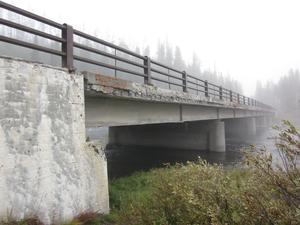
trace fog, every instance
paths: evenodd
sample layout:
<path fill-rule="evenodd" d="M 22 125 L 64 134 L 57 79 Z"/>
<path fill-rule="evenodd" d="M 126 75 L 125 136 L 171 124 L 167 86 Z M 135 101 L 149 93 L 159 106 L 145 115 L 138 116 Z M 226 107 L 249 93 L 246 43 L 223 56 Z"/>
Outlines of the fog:
<path fill-rule="evenodd" d="M 278 82 L 269 81 L 265 84 L 262 84 L 262 82 L 258 81 L 256 87 L 255 98 L 264 102 L 274 107 L 277 111 L 277 117 L 280 119 L 286 119 L 290 120 L 294 123 L 300 128 L 300 74 L 298 70 L 290 69 L 285 75 L 280 78 Z"/>
<path fill-rule="evenodd" d="M 174 68 L 178 70 L 185 71 L 189 74 L 240 93 L 243 93 L 242 87 L 241 83 L 229 76 L 215 69 L 203 68 L 199 56 L 195 53 L 193 53 L 191 62 L 184 58 L 180 46 L 174 46 L 166 39 L 162 41 L 158 41 L 155 47 L 151 47 L 147 45 L 143 47 L 137 46 L 131 48 L 125 39 L 120 38 L 118 41 L 110 40 L 105 40 L 119 46 L 145 56 L 150 56 L 154 59 L 163 64 Z M 9 56 L 23 58 L 27 60 L 35 61 L 48 64 L 55 66 L 61 66 L 61 61 L 60 57 L 46 53 L 10 44 L 4 42 L 0 42 L 0 50 L 1 54 Z M 6 26 L 0 25 L 4 28 L 0 30 L 0 34 L 9 37 L 57 50 L 61 50 L 61 44 L 50 40 L 18 30 Z M 61 35 L 59 30 L 44 24 L 14 13 L 4 9 L 0 9 L 0 17 L 5 19 L 37 29 L 57 36 Z M 84 71 L 97 72 L 109 76 L 114 76 L 120 78 L 137 82 L 143 82 L 143 78 L 135 76 L 131 74 L 80 62 L 75 62 L 75 68 L 79 71 Z M 75 47 L 74 54 L 84 58 L 95 60 L 107 64 L 112 65 L 138 72 L 143 73 L 143 69 L 105 56 L 102 56 L 76 48 Z M 105 52 L 143 64 L 142 60 L 135 57 L 95 42 L 76 36 L 75 41 L 86 46 L 101 50 Z M 165 83 L 157 81 L 153 81 L 154 85 L 175 90 L 180 90 L 183 88 L 173 85 L 169 85 Z M 172 74 L 172 71 L 162 68 L 158 68 L 163 72 Z M 96 29 L 92 33 L 96 37 L 100 38 Z M 161 79 L 165 78 L 153 72 L 153 76 L 157 76 Z M 173 79 L 172 82 L 181 84 L 181 81 Z M 191 94 L 192 93 L 197 91 L 190 90 Z M 178 77 L 178 74 L 173 75 Z"/>
<path fill-rule="evenodd" d="M 264 84 L 269 80 L 278 81 L 290 68 L 299 70 L 300 34 L 299 28 L 300 15 L 298 11 L 300 2 L 296 0 L 254 0 L 250 1 L 240 0 L 211 0 L 183 1 L 173 0 L 157 1 L 132 0 L 126 1 L 119 0 L 101 1 L 89 0 L 83 1 L 62 1 L 54 0 L 48 1 L 26 0 L 7 0 L 7 2 L 48 17 L 61 23 L 68 23 L 79 29 L 92 34 L 97 33 L 99 37 L 118 43 L 122 40 L 132 49 L 138 48 L 143 49 L 150 45 L 150 55 L 155 58 L 158 43 L 168 41 L 174 50 L 178 45 L 186 62 L 191 63 L 193 58 L 193 52 L 198 55 L 203 70 L 218 71 L 225 75 L 229 75 L 234 79 L 242 83 L 245 95 L 254 95 L 257 79 Z"/>

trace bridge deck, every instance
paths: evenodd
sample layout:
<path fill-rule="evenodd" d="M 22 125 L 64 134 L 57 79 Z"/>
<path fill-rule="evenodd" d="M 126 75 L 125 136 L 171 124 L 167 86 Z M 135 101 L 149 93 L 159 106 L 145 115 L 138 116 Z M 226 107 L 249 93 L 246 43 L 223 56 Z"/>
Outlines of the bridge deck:
<path fill-rule="evenodd" d="M 179 122 L 218 119 L 235 118 L 259 116 L 263 116 L 272 113 L 271 110 L 257 106 L 251 106 L 242 104 L 238 104 L 230 101 L 183 92 L 165 89 L 149 85 L 146 85 L 120 79 L 87 72 L 84 72 L 85 86 L 85 92 L 86 122 L 87 126 L 104 126 L 127 125 L 156 123 Z"/>

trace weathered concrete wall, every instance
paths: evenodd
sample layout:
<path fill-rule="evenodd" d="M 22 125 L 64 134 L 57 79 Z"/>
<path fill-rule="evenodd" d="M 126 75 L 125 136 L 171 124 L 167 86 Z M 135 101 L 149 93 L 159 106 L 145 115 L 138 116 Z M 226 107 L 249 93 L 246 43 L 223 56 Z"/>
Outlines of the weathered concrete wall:
<path fill-rule="evenodd" d="M 90 210 L 102 212 L 108 212 L 108 199 L 106 161 L 101 149 L 85 142 L 85 124 L 83 76 L 79 74 L 70 74 L 65 70 L 8 58 L 0 57 L 0 64 L 0 192 L 0 217 L 11 216 L 18 218 L 34 215 L 38 215 L 44 222 L 49 223 L 53 221 L 66 220 L 83 211 Z"/>

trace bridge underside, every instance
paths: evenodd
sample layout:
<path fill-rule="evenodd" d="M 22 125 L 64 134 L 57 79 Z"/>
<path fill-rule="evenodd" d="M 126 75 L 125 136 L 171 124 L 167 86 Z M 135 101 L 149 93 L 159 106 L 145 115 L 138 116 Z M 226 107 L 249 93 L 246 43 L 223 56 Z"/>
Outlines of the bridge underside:
<path fill-rule="evenodd" d="M 148 124 L 140 125 L 118 126 L 109 127 L 109 146 L 130 146 L 153 147 L 188 150 L 207 150 L 215 152 L 225 152 L 226 142 L 225 144 L 225 139 L 247 140 L 255 138 L 257 130 L 256 125 L 263 117 L 252 118 L 254 117 L 250 117 L 246 118 L 234 119 L 214 120 L 196 121 L 191 122 L 175 123 Z M 265 128 L 267 128 L 269 124 L 265 123 Z"/>

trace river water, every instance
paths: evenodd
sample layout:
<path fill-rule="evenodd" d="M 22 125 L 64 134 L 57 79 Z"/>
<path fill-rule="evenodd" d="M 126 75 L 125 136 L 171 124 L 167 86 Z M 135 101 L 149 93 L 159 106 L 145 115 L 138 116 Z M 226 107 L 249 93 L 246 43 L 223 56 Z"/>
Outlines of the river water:
<path fill-rule="evenodd" d="M 240 166 L 243 160 L 242 150 L 248 147 L 252 144 L 259 146 L 265 146 L 272 151 L 274 148 L 273 140 L 271 139 L 275 134 L 271 128 L 267 129 L 257 131 L 257 136 L 249 139 L 242 140 L 226 139 L 226 153 L 219 153 L 193 149 L 195 150 L 171 149 L 163 148 L 131 146 L 116 146 L 106 150 L 106 154 L 108 166 L 108 171 L 109 179 L 114 179 L 120 177 L 129 175 L 137 171 L 146 171 L 153 168 L 162 167 L 167 164 L 182 163 L 189 161 L 197 161 L 199 158 L 204 159 L 210 163 L 216 163 L 221 164 L 225 167 L 231 167 Z M 102 130 L 106 128 L 89 128 L 87 131 L 87 135 L 92 139 L 99 139 L 108 130 Z"/>

